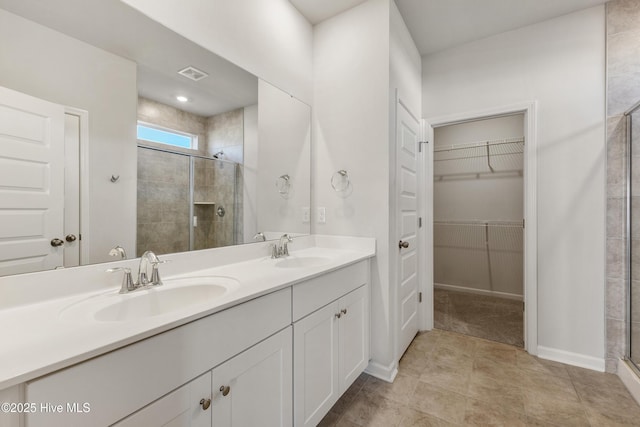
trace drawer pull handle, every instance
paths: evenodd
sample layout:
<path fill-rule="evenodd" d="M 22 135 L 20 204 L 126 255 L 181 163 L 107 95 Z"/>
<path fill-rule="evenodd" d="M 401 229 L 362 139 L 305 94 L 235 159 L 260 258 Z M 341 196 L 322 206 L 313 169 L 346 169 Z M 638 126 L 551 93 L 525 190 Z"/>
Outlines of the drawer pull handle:
<path fill-rule="evenodd" d="M 211 402 L 211 399 L 204 399 L 204 398 L 200 400 L 200 405 L 202 406 L 203 410 L 207 410 L 210 406 Z"/>
<path fill-rule="evenodd" d="M 228 395 L 230 391 L 230 387 L 228 386 L 221 386 L 219 390 L 221 391 L 223 396 L 227 396 Z"/>

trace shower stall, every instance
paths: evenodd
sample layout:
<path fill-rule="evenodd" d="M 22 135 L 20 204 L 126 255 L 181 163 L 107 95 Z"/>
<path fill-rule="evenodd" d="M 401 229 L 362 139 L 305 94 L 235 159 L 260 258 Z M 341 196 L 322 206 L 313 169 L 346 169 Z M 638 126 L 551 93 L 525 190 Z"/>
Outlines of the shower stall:
<path fill-rule="evenodd" d="M 626 358 L 635 369 L 636 373 L 640 373 L 640 207 L 639 203 L 640 199 L 640 102 L 625 113 L 626 121 L 626 208 L 626 276 L 627 290 L 626 301 L 627 305 L 626 350 Z"/>
<path fill-rule="evenodd" d="M 242 217 L 238 194 L 242 187 L 238 182 L 239 176 L 238 163 L 220 159 L 176 152 L 142 146 L 138 146 L 137 215 L 137 230 L 136 257 L 146 250 L 152 250 L 157 254 L 181 252 L 232 245 L 242 240 L 236 218 Z"/>

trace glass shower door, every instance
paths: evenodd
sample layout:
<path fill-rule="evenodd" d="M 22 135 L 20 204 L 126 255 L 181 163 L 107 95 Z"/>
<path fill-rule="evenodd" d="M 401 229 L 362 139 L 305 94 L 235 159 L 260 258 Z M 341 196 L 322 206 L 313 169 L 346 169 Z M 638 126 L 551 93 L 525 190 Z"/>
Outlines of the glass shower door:
<path fill-rule="evenodd" d="M 627 198 L 626 202 L 627 218 L 626 230 L 628 291 L 627 300 L 627 346 L 628 358 L 636 367 L 640 367 L 640 105 L 627 112 Z"/>

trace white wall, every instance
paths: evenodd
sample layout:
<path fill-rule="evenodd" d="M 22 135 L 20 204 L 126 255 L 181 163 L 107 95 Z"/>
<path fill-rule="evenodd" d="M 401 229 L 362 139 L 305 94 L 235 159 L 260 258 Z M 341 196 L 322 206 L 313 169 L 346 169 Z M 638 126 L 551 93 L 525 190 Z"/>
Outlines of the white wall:
<path fill-rule="evenodd" d="M 3 41 L 0 59 L 0 85 L 65 106 L 78 108 L 89 111 L 89 154 L 90 191 L 89 198 L 90 222 L 89 235 L 84 236 L 90 244 L 90 263 L 108 261 L 109 249 L 120 244 L 131 254 L 135 253 L 136 221 L 136 116 L 137 100 L 135 63 L 97 48 L 0 9 L 0 37 Z M 109 182 L 112 175 L 120 175 L 120 180 L 116 184 Z"/>
<path fill-rule="evenodd" d="M 605 48 L 604 5 L 582 11 L 471 43 L 423 58 L 423 115 L 427 118 L 480 110 L 537 100 L 538 174 L 537 190 L 538 204 L 538 345 L 549 353 L 563 354 L 568 358 L 588 360 L 598 364 L 604 355 L 605 148 L 604 140 Z"/>
<path fill-rule="evenodd" d="M 506 221 L 521 224 L 524 206 L 523 193 L 523 143 L 517 142 L 512 144 L 494 145 L 489 148 L 492 172 L 486 154 L 486 147 L 434 152 L 434 164 L 433 209 L 435 221 Z M 523 230 L 521 226 L 494 226 L 485 230 L 485 226 L 435 223 L 434 228 L 434 282 L 439 285 L 450 285 L 502 296 L 523 297 Z M 524 138 L 524 116 L 520 114 L 438 127 L 434 131 L 434 149 L 445 149 L 457 145 L 499 140 Z"/>
<path fill-rule="evenodd" d="M 377 255 L 372 265 L 372 361 L 369 371 L 381 376 L 392 376 L 399 355 L 395 354 L 395 344 L 397 323 L 395 259 L 398 251 L 391 236 L 395 231 L 395 215 L 392 205 L 392 193 L 395 189 L 395 128 L 396 88 L 406 104 L 419 118 L 421 107 L 421 58 L 394 3 L 388 0 L 370 0 L 362 4 L 315 26 L 313 51 L 314 55 L 313 156 L 314 179 L 313 186 L 313 207 L 326 207 L 326 224 L 313 223 L 312 232 L 323 234 L 369 236 L 377 238 Z M 332 175 L 340 169 L 347 170 L 352 185 L 351 190 L 344 193 L 335 192 L 330 183 Z"/>
<path fill-rule="evenodd" d="M 207 1 L 195 0 L 168 1 L 145 0 L 121 0 L 176 32 L 267 81 L 311 104 L 312 56 L 312 26 L 288 0 L 211 0 Z"/>
<path fill-rule="evenodd" d="M 389 261 L 389 165 L 388 151 L 389 119 L 388 113 L 389 91 L 389 0 L 370 0 L 362 4 L 315 26 L 313 51 L 314 61 L 313 155 L 314 180 L 312 194 L 314 207 L 326 207 L 326 224 L 313 223 L 312 232 L 322 234 L 368 236 L 377 238 L 377 255 L 372 264 L 372 325 L 371 342 L 373 362 L 385 367 L 393 363 L 393 327 L 390 304 Z M 332 174 L 341 169 L 347 170 L 352 184 L 352 193 L 344 195 L 335 192 L 330 183 Z"/>
<path fill-rule="evenodd" d="M 309 192 L 311 185 L 310 156 L 311 146 L 311 111 L 310 107 L 261 79 L 259 83 L 257 187 L 256 197 L 257 209 L 260 214 L 257 219 L 257 230 L 263 232 L 277 232 L 278 238 L 282 233 L 297 234 L 308 234 L 310 226 L 309 222 L 303 221 L 302 209 L 309 206 L 310 199 Z M 282 175 L 289 175 L 289 191 L 281 195 L 275 181 Z"/>

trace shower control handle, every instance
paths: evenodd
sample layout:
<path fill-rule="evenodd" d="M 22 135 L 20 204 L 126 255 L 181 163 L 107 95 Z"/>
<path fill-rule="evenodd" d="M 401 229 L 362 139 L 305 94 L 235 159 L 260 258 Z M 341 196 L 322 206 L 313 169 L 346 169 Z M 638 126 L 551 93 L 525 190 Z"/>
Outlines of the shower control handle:
<path fill-rule="evenodd" d="M 399 247 L 400 249 L 407 248 L 409 247 L 409 243 L 405 241 L 400 240 L 399 243 Z"/>

